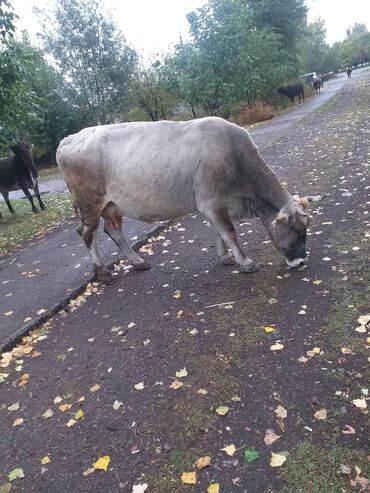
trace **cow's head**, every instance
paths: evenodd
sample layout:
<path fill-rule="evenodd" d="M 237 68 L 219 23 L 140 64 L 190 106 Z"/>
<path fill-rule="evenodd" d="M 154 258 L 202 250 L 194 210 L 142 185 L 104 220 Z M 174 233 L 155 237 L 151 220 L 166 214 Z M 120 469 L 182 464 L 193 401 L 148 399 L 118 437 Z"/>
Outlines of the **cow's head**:
<path fill-rule="evenodd" d="M 307 258 L 306 245 L 307 230 L 310 220 L 308 210 L 310 202 L 321 200 L 322 196 L 311 196 L 302 198 L 294 196 L 294 200 L 284 207 L 273 221 L 269 230 L 273 242 L 275 246 L 285 257 L 287 264 L 291 267 L 297 267 L 304 264 Z"/>
<path fill-rule="evenodd" d="M 28 146 L 25 142 L 21 141 L 21 142 L 15 144 L 11 148 L 15 155 L 19 157 L 22 162 L 26 172 L 28 172 L 30 178 L 32 183 L 32 188 L 36 182 L 37 178 L 37 173 L 35 165 L 33 161 L 31 152 Z"/>

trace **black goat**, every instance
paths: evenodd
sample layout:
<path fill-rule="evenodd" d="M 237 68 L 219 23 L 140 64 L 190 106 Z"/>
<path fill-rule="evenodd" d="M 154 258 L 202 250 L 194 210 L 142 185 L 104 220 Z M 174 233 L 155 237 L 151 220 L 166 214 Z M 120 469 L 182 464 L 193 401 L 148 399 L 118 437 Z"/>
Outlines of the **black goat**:
<path fill-rule="evenodd" d="M 30 202 L 34 213 L 39 212 L 28 189 L 33 189 L 38 200 L 41 209 L 44 210 L 46 208 L 41 199 L 38 186 L 38 180 L 37 171 L 33 161 L 32 156 L 26 144 L 22 142 L 12 146 L 14 156 L 4 158 L 0 158 L 0 192 L 3 196 L 9 211 L 14 214 L 15 212 L 10 203 L 9 198 L 9 192 L 21 189 Z"/>
<path fill-rule="evenodd" d="M 295 96 L 298 96 L 299 100 L 299 104 L 301 101 L 301 97 L 304 103 L 304 87 L 302 83 L 298 83 L 289 86 L 277 88 L 277 92 L 289 98 L 291 102 L 295 102 L 294 101 Z"/>

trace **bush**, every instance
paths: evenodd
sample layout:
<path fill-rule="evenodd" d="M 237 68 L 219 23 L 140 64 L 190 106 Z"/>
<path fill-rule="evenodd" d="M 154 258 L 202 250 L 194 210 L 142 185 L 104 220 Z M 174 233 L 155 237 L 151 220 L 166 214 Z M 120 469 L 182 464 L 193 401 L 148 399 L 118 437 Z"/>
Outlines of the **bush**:
<path fill-rule="evenodd" d="M 258 102 L 252 105 L 242 105 L 236 108 L 233 112 L 231 116 L 232 121 L 239 125 L 246 125 L 264 121 L 271 119 L 275 116 L 275 113 L 272 105 L 262 102 Z"/>

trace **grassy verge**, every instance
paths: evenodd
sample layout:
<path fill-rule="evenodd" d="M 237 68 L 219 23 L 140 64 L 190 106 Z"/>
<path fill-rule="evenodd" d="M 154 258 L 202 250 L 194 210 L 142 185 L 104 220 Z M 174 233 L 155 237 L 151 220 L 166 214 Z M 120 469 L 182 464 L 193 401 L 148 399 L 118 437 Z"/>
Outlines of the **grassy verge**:
<path fill-rule="evenodd" d="M 57 166 L 52 166 L 38 170 L 39 181 L 41 182 L 49 180 L 58 178 L 62 178 L 61 172 Z"/>
<path fill-rule="evenodd" d="M 58 225 L 73 216 L 73 210 L 71 204 L 71 199 L 69 193 L 47 196 L 44 200 L 48 210 L 38 214 L 33 214 L 28 200 L 22 199 L 12 200 L 12 205 L 16 212 L 16 215 L 11 215 L 7 210 L 5 202 L 0 202 L 0 210 L 2 214 L 2 219 L 0 219 L 0 255 L 4 255 L 17 246 L 22 244 L 33 237 L 39 235 L 49 229 Z"/>

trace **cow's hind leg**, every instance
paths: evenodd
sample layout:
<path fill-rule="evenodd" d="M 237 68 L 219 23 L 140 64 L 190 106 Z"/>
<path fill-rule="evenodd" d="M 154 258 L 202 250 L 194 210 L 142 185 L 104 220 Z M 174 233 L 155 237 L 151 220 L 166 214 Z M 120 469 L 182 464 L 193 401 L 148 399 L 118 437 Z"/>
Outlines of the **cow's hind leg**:
<path fill-rule="evenodd" d="M 41 209 L 44 210 L 46 209 L 46 207 L 41 198 L 40 195 L 38 184 L 38 182 L 36 182 L 36 184 L 34 188 L 35 195 L 37 198 Z"/>
<path fill-rule="evenodd" d="M 260 269 L 251 259 L 247 257 L 237 243 L 237 235 L 229 215 L 227 209 L 223 207 L 213 207 L 211 203 L 198 209 L 208 217 L 216 229 L 226 246 L 229 247 L 235 259 L 239 269 L 242 272 L 249 273 L 256 272 Z"/>
<path fill-rule="evenodd" d="M 28 200 L 30 201 L 32 208 L 33 213 L 39 213 L 39 211 L 35 205 L 33 200 L 32 196 L 27 188 L 22 185 L 21 188 Z"/>
<path fill-rule="evenodd" d="M 107 215 L 107 209 L 102 214 L 104 218 L 104 231 L 108 234 L 124 255 L 133 267 L 137 270 L 146 270 L 150 268 L 150 265 L 135 252 L 128 243 L 125 238 L 122 229 L 122 216 L 118 215 Z"/>
<path fill-rule="evenodd" d="M 112 282 L 112 276 L 108 269 L 104 265 L 103 261 L 98 251 L 97 244 L 97 232 L 99 224 L 99 219 L 90 225 L 86 225 L 81 221 L 80 225 L 77 229 L 78 234 L 81 236 L 86 246 L 93 261 L 94 265 L 94 271 L 96 275 L 97 280 L 106 283 Z"/>
<path fill-rule="evenodd" d="M 235 265 L 235 259 L 231 252 L 229 250 L 224 241 L 218 232 L 216 231 L 217 236 L 216 239 L 216 247 L 217 253 L 220 258 L 222 264 L 226 266 Z"/>

